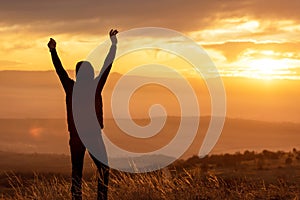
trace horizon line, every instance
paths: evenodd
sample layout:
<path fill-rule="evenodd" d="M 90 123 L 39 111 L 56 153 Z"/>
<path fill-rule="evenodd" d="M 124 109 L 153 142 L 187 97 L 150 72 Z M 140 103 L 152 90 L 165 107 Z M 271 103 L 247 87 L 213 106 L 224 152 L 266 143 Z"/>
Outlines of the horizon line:
<path fill-rule="evenodd" d="M 242 79 L 255 80 L 271 82 L 274 81 L 299 81 L 300 79 L 300 77 L 296 76 L 292 77 L 290 76 L 286 77 L 286 76 L 281 77 L 275 76 L 277 77 L 271 77 L 267 78 L 261 77 L 250 77 L 248 76 L 236 75 L 220 74 L 219 77 L 221 77 L 223 79 Z M 21 72 L 28 73 L 33 72 L 31 73 L 45 72 L 43 73 L 50 72 L 55 72 L 55 69 L 41 70 L 32 70 L 14 69 L 3 69 L 5 70 L 0 70 L 0 73 L 5 72 Z M 153 76 L 149 75 L 126 75 L 129 76 L 141 76 L 153 78 L 152 77 L 158 78 L 158 77 Z M 124 75 L 123 73 L 113 71 L 109 74 L 115 74 Z M 66 69 L 66 71 L 73 73 L 75 73 L 75 70 L 71 69 Z M 192 76 L 188 76 L 188 78 L 198 78 L 200 77 L 195 77 L 194 75 Z M 218 77 L 208 77 L 204 79 L 213 79 Z M 160 79 L 162 77 L 172 78 L 173 77 L 163 76 L 159 76 Z M 100 72 L 100 70 L 95 70 L 95 72 Z"/>
<path fill-rule="evenodd" d="M 281 124 L 285 123 L 294 124 L 300 124 L 300 120 L 299 122 L 291 121 L 280 121 L 272 120 L 274 121 L 268 120 L 264 120 L 251 118 L 239 117 L 241 118 L 235 117 L 233 117 L 225 116 L 225 122 L 226 124 L 226 120 L 236 120 L 251 121 L 255 122 L 272 123 Z M 6 118 L 0 117 L 0 120 L 65 120 L 66 122 L 67 118 L 65 117 L 52 117 L 48 118 L 40 117 L 41 118 L 35 117 L 31 117 L 13 118 Z M 143 117 L 144 118 L 129 118 L 131 119 L 125 118 L 116 118 L 119 120 L 151 120 L 151 118 L 147 118 Z M 201 119 L 202 118 L 211 118 L 211 115 L 206 115 L 202 116 L 186 116 L 182 118 L 192 118 L 197 117 Z M 167 118 L 181 118 L 181 116 L 167 116 Z M 115 119 L 110 117 L 108 118 L 104 118 L 104 120 L 113 120 Z M 155 117 L 151 117 L 154 118 L 162 118 L 166 116 L 157 116 Z M 221 117 L 223 116 L 219 116 L 217 117 Z"/>

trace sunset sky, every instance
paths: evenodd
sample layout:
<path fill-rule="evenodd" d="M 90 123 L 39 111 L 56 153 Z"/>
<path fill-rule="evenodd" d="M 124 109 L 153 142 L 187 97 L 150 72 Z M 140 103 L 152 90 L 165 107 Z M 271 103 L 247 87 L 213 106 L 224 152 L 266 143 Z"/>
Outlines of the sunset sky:
<path fill-rule="evenodd" d="M 209 54 L 219 70 L 222 76 L 239 76 L 266 79 L 300 79 L 300 49 L 299 51 L 300 37 L 300 2 L 296 0 L 285 1 L 279 0 L 269 0 L 221 1 L 217 0 L 207 1 L 183 1 L 175 0 L 153 1 L 126 1 L 118 0 L 113 2 L 109 1 L 57 1 L 45 1 L 30 0 L 26 1 L 6 1 L 1 3 L 0 12 L 0 70 L 53 70 L 46 45 L 50 36 L 57 40 L 60 55 L 66 68 L 73 69 L 77 61 L 85 58 L 96 46 L 107 38 L 107 32 L 112 28 L 118 28 L 121 32 L 134 28 L 154 26 L 168 28 L 184 33 L 200 44 Z"/>
<path fill-rule="evenodd" d="M 193 0 L 189 1 L 177 0 L 146 1 L 136 0 L 117 0 L 113 1 L 91 0 L 87 1 L 77 0 L 70 1 L 64 0 L 41 1 L 35 0 L 1 2 L 0 11 L 0 120 L 2 127 L 0 149 L 14 149 L 19 145 L 20 149 L 28 148 L 32 150 L 30 142 L 24 142 L 27 136 L 37 142 L 39 137 L 62 136 L 67 132 L 65 120 L 61 121 L 57 129 L 52 119 L 66 119 L 65 94 L 53 67 L 47 44 L 51 36 L 57 41 L 57 49 L 64 66 L 73 79 L 75 65 L 80 60 L 84 60 L 99 44 L 108 39 L 108 31 L 113 28 L 120 31 L 119 38 L 118 53 L 121 45 L 126 43 L 130 47 L 148 42 L 158 43 L 164 41 L 172 45 L 174 41 L 163 35 L 139 35 L 137 43 L 122 39 L 122 35 L 133 28 L 152 27 L 161 27 L 177 31 L 191 38 L 204 49 L 215 64 L 222 78 L 226 94 L 226 121 L 221 145 L 224 150 L 245 148 L 254 149 L 266 147 L 275 149 L 299 147 L 300 93 L 300 0 Z M 133 67 L 146 64 L 149 60 L 159 64 L 169 65 L 184 74 L 196 93 L 201 117 L 210 116 L 213 107 L 207 85 L 199 76 L 187 61 L 168 52 L 153 50 L 136 51 L 115 60 L 111 73 L 103 90 L 104 120 L 116 119 L 111 112 L 111 98 L 114 87 L 123 74 Z M 173 92 L 153 84 L 135 92 L 129 104 L 130 114 L 136 119 L 149 119 L 149 107 L 157 103 L 163 105 L 169 116 L 181 116 L 180 106 Z M 150 77 L 132 76 L 121 91 L 127 94 L 129 86 L 146 79 L 151 81 L 155 78 L 173 83 L 184 96 L 187 92 L 177 80 L 162 69 L 150 68 L 142 74 Z M 126 102 L 121 98 L 117 98 L 117 105 L 123 106 Z M 168 132 L 177 127 L 169 124 Z M 105 57 L 109 47 L 100 55 Z M 26 119 L 20 126 L 15 125 L 23 120 L 17 119 Z M 206 132 L 202 124 L 198 130 Z M 23 133 L 24 141 L 18 139 Z M 12 138 L 16 138 L 17 143 L 11 142 Z M 274 138 L 270 143 L 267 137 Z M 232 143 L 240 145 L 233 148 Z M 65 144 L 61 143 L 61 147 L 66 148 Z M 47 149 L 53 145 L 46 144 Z M 194 107 L 190 105 L 190 109 L 194 111 Z M 203 65 L 200 70 L 206 70 Z M 16 135 L 10 139 L 10 134 Z M 8 119 L 12 121 L 6 125 Z M 243 145 L 248 141 L 249 145 Z"/>
<path fill-rule="evenodd" d="M 271 121 L 287 121 L 300 122 L 299 118 L 300 109 L 297 105 L 300 99 L 299 91 L 300 67 L 300 31 L 300 2 L 296 0 L 284 1 L 275 0 L 271 1 L 250 0 L 240 1 L 179 1 L 175 0 L 153 1 L 86 1 L 45 1 L 30 0 L 17 2 L 9 1 L 0 4 L 0 34 L 1 38 L 0 49 L 0 79 L 1 83 L 0 92 L 0 118 L 65 118 L 64 93 L 54 72 L 42 73 L 31 71 L 45 71 L 53 69 L 47 43 L 50 37 L 56 38 L 58 52 L 66 69 L 73 70 L 77 61 L 85 59 L 91 51 L 108 38 L 108 31 L 112 28 L 117 28 L 122 34 L 134 28 L 149 27 L 161 27 L 171 29 L 182 33 L 191 38 L 203 47 L 214 62 L 222 77 L 226 91 L 227 101 L 227 116 L 235 118 L 246 118 Z M 148 50 L 143 52 L 134 52 L 115 61 L 112 72 L 122 73 L 128 69 L 143 64 L 146 58 L 159 58 L 162 64 L 170 64 L 188 74 L 193 74 L 191 66 L 186 65 L 184 60 L 164 52 L 157 54 L 156 50 Z M 196 90 L 201 106 L 201 115 L 209 115 L 210 108 L 208 94 L 204 84 L 198 80 L 190 81 Z M 164 76 L 164 71 L 149 70 L 143 75 Z M 169 41 L 161 35 L 155 35 L 150 41 L 157 42 L 161 40 Z M 117 75 L 112 75 L 110 84 L 114 82 Z M 119 40 L 119 46 L 127 41 Z M 24 73 L 16 73 L 16 70 L 24 70 Z M 141 37 L 141 44 L 145 38 Z M 14 70 L 9 72 L 1 70 Z M 141 93 L 141 98 L 146 94 Z M 139 112 L 145 109 L 138 109 Z M 142 112 L 147 115 L 147 111 Z M 153 94 L 150 90 L 149 95 Z"/>

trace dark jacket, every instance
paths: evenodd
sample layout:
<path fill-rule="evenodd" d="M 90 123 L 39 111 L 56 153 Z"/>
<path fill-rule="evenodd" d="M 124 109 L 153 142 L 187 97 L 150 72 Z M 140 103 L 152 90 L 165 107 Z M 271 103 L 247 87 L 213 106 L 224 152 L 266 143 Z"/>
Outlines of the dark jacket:
<path fill-rule="evenodd" d="M 68 127 L 68 131 L 70 132 L 70 136 L 78 136 L 77 132 L 73 117 L 72 108 L 72 97 L 73 89 L 75 82 L 74 80 L 69 77 L 67 73 L 63 67 L 61 62 L 58 56 L 56 49 L 50 49 L 51 53 L 52 61 L 54 65 L 57 75 L 58 75 L 64 89 L 66 96 L 67 119 Z M 98 83 L 96 92 L 95 97 L 95 110 L 100 127 L 102 128 L 104 127 L 103 122 L 102 98 L 101 94 L 109 73 L 110 72 L 115 55 L 116 51 L 116 45 L 112 45 L 99 75 L 95 79 Z"/>

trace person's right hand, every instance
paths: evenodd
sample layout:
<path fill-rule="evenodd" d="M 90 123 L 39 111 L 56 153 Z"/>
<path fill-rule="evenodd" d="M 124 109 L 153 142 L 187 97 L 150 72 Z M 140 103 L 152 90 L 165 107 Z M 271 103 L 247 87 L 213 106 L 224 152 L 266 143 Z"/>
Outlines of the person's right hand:
<path fill-rule="evenodd" d="M 111 29 L 109 33 L 109 34 L 112 44 L 117 44 L 117 40 L 116 36 L 118 32 L 115 28 L 115 30 L 113 29 Z"/>
<path fill-rule="evenodd" d="M 56 48 L 56 41 L 52 38 L 51 37 L 49 43 L 48 41 L 48 46 L 50 50 Z"/>

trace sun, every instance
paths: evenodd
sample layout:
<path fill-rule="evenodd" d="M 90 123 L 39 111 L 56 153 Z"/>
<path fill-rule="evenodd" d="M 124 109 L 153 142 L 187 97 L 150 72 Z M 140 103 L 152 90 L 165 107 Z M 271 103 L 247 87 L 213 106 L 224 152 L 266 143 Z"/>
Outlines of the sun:
<path fill-rule="evenodd" d="M 286 69 L 287 65 L 287 63 L 283 60 L 279 60 L 268 58 L 264 58 L 260 59 L 249 60 L 247 64 L 248 70 L 251 74 L 252 78 L 253 77 L 264 79 L 272 79 L 278 76 Z"/>

